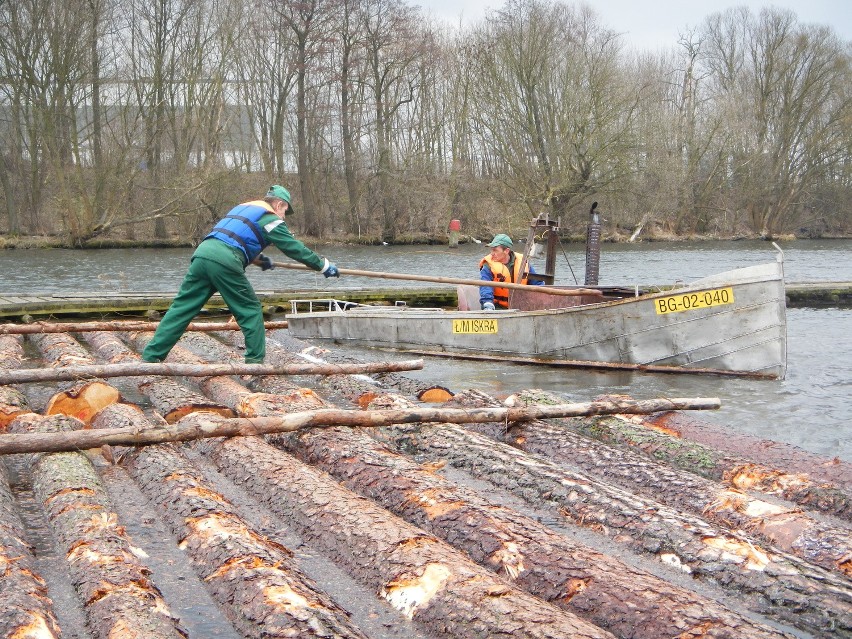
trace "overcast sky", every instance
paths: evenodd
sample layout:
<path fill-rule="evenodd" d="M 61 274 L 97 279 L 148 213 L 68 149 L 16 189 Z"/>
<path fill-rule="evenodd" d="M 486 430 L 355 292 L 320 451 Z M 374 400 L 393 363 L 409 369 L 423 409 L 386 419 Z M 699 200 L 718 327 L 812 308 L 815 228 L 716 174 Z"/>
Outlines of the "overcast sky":
<path fill-rule="evenodd" d="M 598 0 L 588 3 L 603 19 L 605 25 L 623 34 L 627 42 L 639 48 L 666 48 L 676 44 L 679 32 L 688 26 L 698 26 L 706 16 L 733 6 L 748 6 L 755 14 L 766 5 L 790 9 L 795 12 L 801 22 L 832 25 L 840 36 L 852 41 L 852 3 L 848 0 L 779 0 L 772 2 L 753 0 L 659 0 L 655 2 L 631 0 Z M 502 0 L 413 0 L 427 12 L 439 18 L 451 20 L 453 24 L 474 22 L 485 16 L 487 12 L 504 6 Z"/>

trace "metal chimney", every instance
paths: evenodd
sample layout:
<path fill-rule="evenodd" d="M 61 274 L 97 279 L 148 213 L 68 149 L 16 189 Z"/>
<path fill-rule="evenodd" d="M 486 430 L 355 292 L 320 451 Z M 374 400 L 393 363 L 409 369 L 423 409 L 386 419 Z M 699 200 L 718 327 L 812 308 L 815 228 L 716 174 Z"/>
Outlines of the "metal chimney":
<path fill-rule="evenodd" d="M 590 286 L 598 286 L 600 255 L 600 241 L 601 227 L 599 215 L 596 210 L 598 203 L 593 201 L 590 211 L 590 219 L 587 230 L 586 247 L 586 258 L 585 285 Z"/>

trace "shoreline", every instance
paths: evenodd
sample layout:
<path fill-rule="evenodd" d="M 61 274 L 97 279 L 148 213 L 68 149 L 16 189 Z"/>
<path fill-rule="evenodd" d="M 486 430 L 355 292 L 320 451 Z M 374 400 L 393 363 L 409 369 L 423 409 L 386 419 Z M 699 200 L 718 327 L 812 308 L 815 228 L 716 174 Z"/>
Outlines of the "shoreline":
<path fill-rule="evenodd" d="M 81 250 L 139 248 L 193 248 L 197 246 L 197 241 L 175 238 L 152 240 L 94 239 L 79 245 L 71 245 L 61 238 L 50 236 L 24 236 L 10 237 L 0 234 L 0 250 L 62 249 Z M 685 236 L 663 235 L 650 235 L 631 240 L 629 236 L 622 234 L 610 234 L 602 237 L 600 242 L 605 244 L 669 242 L 754 241 L 758 240 L 769 241 L 823 240 L 834 241 L 851 240 L 852 236 L 840 235 L 826 235 L 814 237 L 809 235 L 784 234 L 773 236 L 763 236 L 756 234 L 749 234 L 725 236 L 713 235 L 693 235 Z M 340 246 L 352 245 L 369 246 L 381 246 L 387 244 L 380 238 L 364 238 L 344 237 L 335 241 L 307 236 L 297 236 L 305 245 Z M 399 246 L 432 245 L 443 245 L 448 243 L 448 237 L 428 236 L 409 236 L 400 238 L 388 244 Z M 570 244 L 585 244 L 585 236 L 560 236 L 561 241 Z M 458 244 L 478 243 L 470 236 L 459 239 Z"/>

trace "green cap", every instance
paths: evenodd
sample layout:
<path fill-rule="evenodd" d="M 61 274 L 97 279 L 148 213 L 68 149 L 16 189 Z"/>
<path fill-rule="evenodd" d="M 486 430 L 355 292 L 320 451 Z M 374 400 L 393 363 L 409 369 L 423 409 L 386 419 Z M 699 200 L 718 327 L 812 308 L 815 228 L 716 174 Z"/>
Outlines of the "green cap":
<path fill-rule="evenodd" d="M 493 239 L 487 246 L 490 247 L 495 247 L 500 246 L 508 248 L 512 248 L 513 244 L 512 239 L 508 235 L 504 234 L 496 234 Z"/>
<path fill-rule="evenodd" d="M 279 185 L 272 185 L 269 189 L 265 197 L 271 197 L 283 200 L 288 203 L 288 213 L 293 215 L 294 211 L 290 193 L 287 189 Z"/>

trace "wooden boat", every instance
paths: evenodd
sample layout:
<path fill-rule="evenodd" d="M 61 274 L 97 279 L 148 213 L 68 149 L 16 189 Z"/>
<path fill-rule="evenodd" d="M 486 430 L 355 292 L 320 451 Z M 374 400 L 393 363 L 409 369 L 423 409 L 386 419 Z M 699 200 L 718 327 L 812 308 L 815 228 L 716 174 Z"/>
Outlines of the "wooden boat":
<path fill-rule="evenodd" d="M 782 258 L 774 262 L 738 269 L 707 277 L 675 290 L 626 296 L 605 289 L 604 301 L 594 296 L 554 297 L 535 290 L 514 292 L 512 310 L 496 311 L 426 309 L 356 305 L 330 300 L 311 302 L 309 312 L 299 312 L 300 303 L 293 302 L 294 313 L 288 316 L 289 330 L 296 337 L 406 349 L 420 352 L 435 351 L 452 353 L 532 358 L 538 360 L 568 360 L 595 363 L 624 364 L 623 368 L 647 368 L 668 367 L 705 372 L 733 372 L 769 378 L 784 378 L 786 367 L 786 321 Z M 459 296 L 463 308 L 467 307 L 468 291 L 462 290 Z M 569 305 L 553 309 L 554 301 Z M 325 310 L 317 311 L 318 304 L 328 304 Z"/>
<path fill-rule="evenodd" d="M 294 300 L 288 317 L 289 330 L 295 337 L 403 349 L 423 354 L 445 354 L 460 357 L 504 358 L 523 362 L 673 372 L 710 372 L 783 379 L 786 369 L 786 312 L 782 253 L 779 248 L 776 261 L 720 273 L 668 291 L 650 292 L 627 288 L 599 287 L 586 291 L 597 295 L 558 296 L 546 293 L 547 286 L 524 286 L 511 290 L 510 310 L 480 311 L 477 286 L 459 286 L 459 310 L 366 306 L 335 300 Z M 548 260 L 545 278 L 552 280 L 552 260 Z"/>

